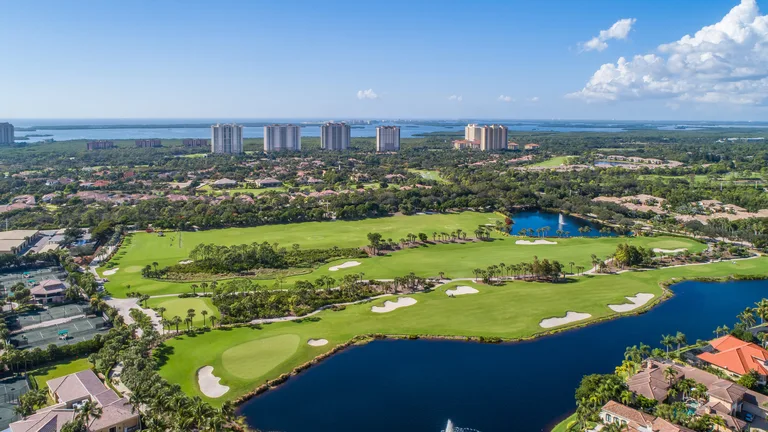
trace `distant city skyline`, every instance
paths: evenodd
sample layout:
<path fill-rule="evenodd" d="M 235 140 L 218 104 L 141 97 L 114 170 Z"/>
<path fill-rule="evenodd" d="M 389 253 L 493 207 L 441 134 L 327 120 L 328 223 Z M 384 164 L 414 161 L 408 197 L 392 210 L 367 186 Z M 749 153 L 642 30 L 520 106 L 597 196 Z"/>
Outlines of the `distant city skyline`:
<path fill-rule="evenodd" d="M 0 29 L 5 57 L 14 59 L 14 67 L 0 69 L 0 81 L 5 83 L 0 100 L 0 122 L 29 119 L 220 119 L 227 122 L 242 119 L 421 119 L 679 121 L 760 121 L 768 115 L 768 17 L 760 8 L 767 0 L 698 0 L 627 2 L 592 0 L 587 4 L 565 0 L 538 2 L 487 0 L 448 3 L 391 1 L 386 3 L 333 1 L 320 8 L 307 1 L 253 2 L 226 0 L 215 4 L 200 0 L 184 2 L 59 2 L 51 0 L 4 3 L 5 24 Z M 471 32 L 458 30 L 468 10 L 491 10 L 502 19 L 498 25 L 473 26 Z M 469 53 L 483 62 L 467 61 Z"/>

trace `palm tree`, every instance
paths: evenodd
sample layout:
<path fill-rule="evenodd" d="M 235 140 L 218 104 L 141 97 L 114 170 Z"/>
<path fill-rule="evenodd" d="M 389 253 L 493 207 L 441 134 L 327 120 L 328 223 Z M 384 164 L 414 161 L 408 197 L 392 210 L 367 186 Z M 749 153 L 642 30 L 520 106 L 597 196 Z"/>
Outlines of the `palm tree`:
<path fill-rule="evenodd" d="M 760 319 L 762 324 L 764 323 L 767 318 L 768 320 L 768 299 L 762 299 L 762 300 L 756 303 L 756 306 L 755 311 L 757 315 Z"/>
<path fill-rule="evenodd" d="M 179 326 L 182 321 L 182 319 L 178 316 L 174 316 L 171 321 L 171 324 L 175 326 L 176 330 L 176 333 L 179 333 Z"/>
<path fill-rule="evenodd" d="M 675 336 L 675 341 L 677 344 L 677 349 L 679 352 L 681 345 L 685 345 L 687 342 L 686 335 L 681 332 L 679 330 Z"/>
<path fill-rule="evenodd" d="M 78 411 L 75 418 L 80 421 L 87 427 L 89 424 L 91 419 L 99 419 L 102 413 L 102 409 L 97 404 L 90 400 L 86 400 L 81 406 Z"/>
<path fill-rule="evenodd" d="M 165 320 L 164 319 L 164 313 L 168 310 L 164 307 L 160 306 L 159 308 L 158 306 L 157 312 L 161 315 L 161 319 Z"/>
<path fill-rule="evenodd" d="M 740 321 L 747 328 L 752 328 L 756 323 L 756 321 L 753 308 L 747 308 L 741 313 L 737 317 Z"/>
<path fill-rule="evenodd" d="M 208 315 L 208 311 L 206 310 L 201 311 L 201 313 L 203 317 L 204 321 L 204 327 L 206 327 L 206 316 Z"/>
<path fill-rule="evenodd" d="M 675 379 L 677 378 L 677 374 L 676 370 L 671 367 L 667 367 L 663 372 L 664 377 L 668 382 L 670 385 L 674 383 Z"/>
<path fill-rule="evenodd" d="M 210 319 L 212 329 L 214 326 L 215 328 L 215 324 L 217 320 L 217 317 L 214 315 L 212 315 Z"/>
<path fill-rule="evenodd" d="M 571 269 L 570 273 L 573 274 L 573 268 L 575 264 L 575 262 L 571 261 L 570 263 L 569 261 L 570 271 Z"/>
<path fill-rule="evenodd" d="M 197 290 L 199 286 L 196 284 L 192 284 L 190 287 L 192 291 L 193 295 L 197 296 L 196 295 L 196 290 Z"/>
<path fill-rule="evenodd" d="M 668 356 L 669 352 L 669 348 L 675 344 L 676 340 L 674 336 L 670 335 L 663 335 L 662 337 L 661 344 L 666 347 L 666 353 Z"/>

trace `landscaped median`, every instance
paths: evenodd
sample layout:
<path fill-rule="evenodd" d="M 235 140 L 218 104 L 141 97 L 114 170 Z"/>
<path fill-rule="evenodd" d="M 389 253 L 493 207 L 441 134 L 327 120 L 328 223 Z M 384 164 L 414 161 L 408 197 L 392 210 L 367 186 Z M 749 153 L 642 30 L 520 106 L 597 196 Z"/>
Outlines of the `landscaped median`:
<path fill-rule="evenodd" d="M 166 342 L 167 361 L 160 367 L 160 374 L 171 382 L 180 384 L 186 393 L 203 396 L 197 383 L 198 369 L 212 365 L 216 377 L 221 378 L 220 384 L 230 389 L 218 399 L 205 398 L 216 405 L 237 398 L 252 391 L 267 381 L 281 376 L 359 335 L 379 334 L 426 337 L 483 337 L 489 339 L 519 340 L 558 331 L 569 326 L 544 329 L 539 325 L 543 319 L 563 316 L 569 311 L 588 313 L 592 318 L 570 325 L 578 326 L 618 316 L 608 305 L 628 304 L 628 297 L 636 297 L 640 293 L 654 294 L 654 298 L 640 308 L 627 313 L 639 313 L 663 299 L 662 283 L 671 279 L 763 275 L 768 272 L 768 257 L 648 271 L 578 277 L 567 283 L 510 282 L 502 286 L 491 286 L 463 281 L 446 284 L 431 292 L 400 296 L 415 299 L 415 303 L 383 313 L 373 312 L 372 307 L 396 301 L 398 296 L 377 299 L 371 302 L 348 306 L 342 311 L 323 311 L 307 320 L 275 323 L 255 328 L 245 327 L 217 330 L 194 336 L 180 336 Z M 444 292 L 461 286 L 477 289 L 478 293 L 450 297 Z M 326 339 L 326 345 L 312 346 L 308 341 Z"/>

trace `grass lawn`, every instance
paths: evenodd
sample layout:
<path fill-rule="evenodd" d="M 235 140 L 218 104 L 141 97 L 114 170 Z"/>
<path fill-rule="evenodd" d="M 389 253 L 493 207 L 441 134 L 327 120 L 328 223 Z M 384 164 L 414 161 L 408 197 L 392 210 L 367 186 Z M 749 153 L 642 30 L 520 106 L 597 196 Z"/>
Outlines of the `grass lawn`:
<path fill-rule="evenodd" d="M 457 282 L 441 287 L 433 292 L 410 295 L 418 303 L 387 313 L 378 314 L 371 311 L 371 306 L 384 304 L 385 299 L 347 307 L 344 311 L 324 311 L 317 315 L 318 321 L 272 323 L 260 329 L 243 328 L 216 330 L 192 337 L 182 336 L 169 340 L 162 352 L 167 357 L 160 369 L 160 374 L 171 382 L 180 384 L 183 390 L 191 395 L 200 395 L 196 377 L 197 369 L 207 365 L 214 366 L 215 375 L 222 378 L 222 384 L 232 387 L 220 400 L 205 399 L 216 404 L 246 393 L 267 380 L 284 373 L 356 335 L 373 333 L 400 334 L 477 336 L 512 338 L 528 337 L 544 331 L 538 324 L 542 319 L 557 316 L 564 316 L 567 311 L 585 312 L 597 319 L 616 314 L 606 305 L 626 303 L 625 297 L 642 293 L 653 293 L 657 298 L 663 293 L 658 283 L 673 278 L 723 276 L 734 274 L 764 274 L 768 269 L 768 258 L 755 259 L 641 272 L 630 272 L 618 275 L 600 275 L 579 277 L 561 284 L 513 282 L 497 287 L 467 282 Z M 478 289 L 480 293 L 449 298 L 444 291 L 457 285 L 467 285 Z M 243 355 L 247 350 L 262 374 L 243 372 Z M 320 347 L 309 347 L 306 341 L 324 337 L 330 344 Z"/>
<path fill-rule="evenodd" d="M 557 425 L 550 431 L 553 432 L 566 432 L 568 431 L 568 427 L 576 423 L 577 419 L 576 412 L 565 419 Z"/>
<path fill-rule="evenodd" d="M 558 156 L 541 162 L 530 165 L 530 166 L 535 167 L 557 167 L 563 165 L 567 163 L 567 159 L 573 156 Z"/>
<path fill-rule="evenodd" d="M 439 171 L 435 170 L 408 169 L 408 171 L 419 174 L 422 178 L 439 182 L 444 183 L 448 182 L 440 175 Z"/>
<path fill-rule="evenodd" d="M 30 372 L 31 379 L 34 379 L 39 389 L 46 389 L 46 383 L 50 380 L 74 373 L 89 369 L 92 367 L 91 363 L 85 358 L 78 358 L 75 359 L 57 362 L 51 365 Z"/>
<path fill-rule="evenodd" d="M 210 243 L 221 245 L 230 245 L 257 242 L 277 242 L 286 247 L 298 242 L 303 248 L 344 247 L 357 247 L 366 245 L 368 232 L 379 232 L 386 238 L 400 239 L 410 233 L 424 232 L 431 236 L 432 231 L 453 231 L 460 228 L 471 233 L 479 225 L 494 222 L 501 217 L 493 213 L 464 212 L 456 214 L 446 214 L 399 216 L 351 221 L 314 222 L 242 228 L 234 228 L 182 233 L 182 247 L 179 248 L 178 233 L 168 231 L 162 238 L 155 233 L 137 233 L 130 235 L 108 265 L 119 270 L 114 274 L 106 276 L 109 280 L 106 287 L 115 297 L 124 297 L 127 291 L 139 291 L 145 294 L 154 295 L 187 292 L 190 284 L 148 280 L 141 277 L 141 268 L 156 261 L 160 267 L 171 265 L 188 258 L 190 252 L 197 244 Z M 103 267 L 98 270 L 103 273 L 108 267 Z"/>
<path fill-rule="evenodd" d="M 178 315 L 182 320 L 186 318 L 188 309 L 194 309 L 196 314 L 193 320 L 193 325 L 198 326 L 203 326 L 203 318 L 202 311 L 209 312 L 205 319 L 207 324 L 210 325 L 209 317 L 214 316 L 218 319 L 220 315 L 217 308 L 213 304 L 210 298 L 205 297 L 189 298 L 167 297 L 160 297 L 147 300 L 147 306 L 155 310 L 160 307 L 166 307 L 164 314 L 166 319 L 170 319 Z M 183 323 L 179 327 L 186 327 Z"/>

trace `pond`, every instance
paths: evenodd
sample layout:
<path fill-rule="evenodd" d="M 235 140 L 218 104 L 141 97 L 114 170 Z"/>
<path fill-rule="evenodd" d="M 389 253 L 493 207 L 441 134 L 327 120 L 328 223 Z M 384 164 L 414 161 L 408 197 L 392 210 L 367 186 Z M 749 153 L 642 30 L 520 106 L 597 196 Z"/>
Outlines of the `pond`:
<path fill-rule="evenodd" d="M 511 215 L 514 223 L 511 229 L 510 233 L 514 235 L 518 235 L 522 229 L 529 229 L 533 230 L 532 236 L 539 236 L 536 230 L 549 227 L 548 231 L 541 233 L 542 236 L 551 237 L 558 237 L 557 230 L 562 231 L 562 235 L 573 237 L 581 236 L 594 237 L 610 235 L 615 237 L 616 233 L 606 234 L 602 234 L 598 231 L 604 226 L 583 219 L 562 214 L 536 210 L 538 211 L 525 211 L 517 212 Z M 586 233 L 580 233 L 578 229 L 585 226 L 589 226 L 592 229 Z"/>
<path fill-rule="evenodd" d="M 768 281 L 741 281 L 720 283 L 685 282 L 673 286 L 675 296 L 644 314 L 626 317 L 525 342 L 493 345 L 452 341 L 378 341 L 346 350 L 295 377 L 282 386 L 244 404 L 239 410 L 252 427 L 267 431 L 303 432 L 307 431 L 360 432 L 440 432 L 450 418 L 456 426 L 487 432 L 503 431 L 528 432 L 547 431 L 576 408 L 573 393 L 584 374 L 609 373 L 622 361 L 625 347 L 642 342 L 658 348 L 661 335 L 683 331 L 690 341 L 713 338 L 713 329 L 724 324 L 732 326 L 738 313 L 768 295 Z"/>

